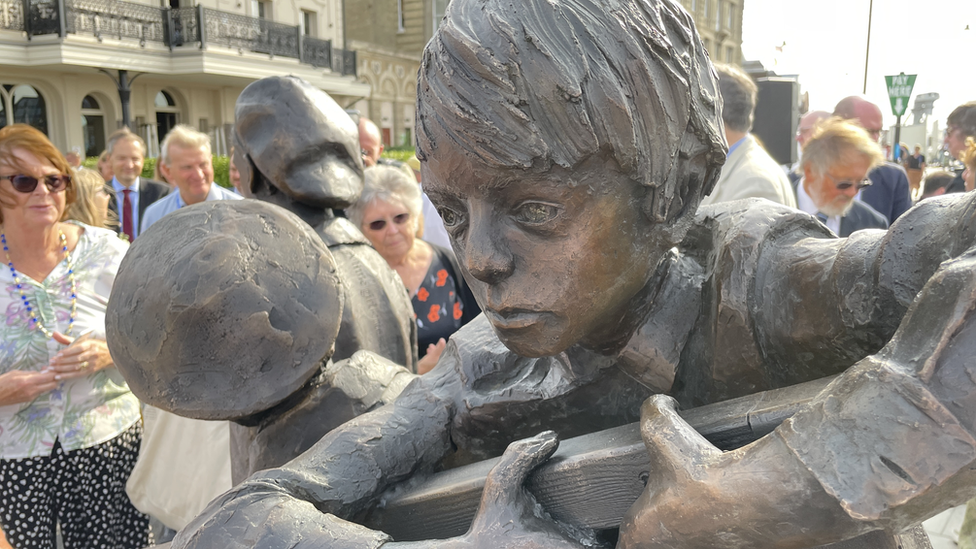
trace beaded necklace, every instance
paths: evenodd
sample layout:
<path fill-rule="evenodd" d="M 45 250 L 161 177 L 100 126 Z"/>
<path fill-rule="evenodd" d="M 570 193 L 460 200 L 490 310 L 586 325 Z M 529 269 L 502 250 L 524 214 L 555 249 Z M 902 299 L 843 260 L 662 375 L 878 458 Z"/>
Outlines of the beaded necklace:
<path fill-rule="evenodd" d="M 9 255 L 9 250 L 5 236 L 5 232 L 0 229 L 0 239 L 14 283 L 29 317 L 29 326 L 35 327 L 49 339 L 53 334 L 46 329 L 34 311 L 23 289 L 23 284 L 19 279 Z M 77 306 L 76 284 L 73 272 L 73 266 L 64 233 L 59 229 L 59 236 L 65 263 L 68 269 L 68 278 L 70 282 L 71 298 L 71 310 L 65 335 L 70 334 L 75 321 Z"/>

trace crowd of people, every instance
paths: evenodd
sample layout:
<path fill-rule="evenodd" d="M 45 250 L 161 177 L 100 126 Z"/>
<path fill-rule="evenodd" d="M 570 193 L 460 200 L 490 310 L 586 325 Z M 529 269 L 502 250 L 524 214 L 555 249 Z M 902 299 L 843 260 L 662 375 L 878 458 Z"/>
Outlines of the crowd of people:
<path fill-rule="evenodd" d="M 76 153 L 61 154 L 40 131 L 22 124 L 0 129 L 0 235 L 7 265 L 4 274 L 7 321 L 2 340 L 6 350 L 0 378 L 0 547 L 53 548 L 59 538 L 65 547 L 139 548 L 168 539 L 212 498 L 230 487 L 229 433 L 226 422 L 202 422 L 181 418 L 139 403 L 113 365 L 105 340 L 105 308 L 116 272 L 128 246 L 163 217 L 186 206 L 213 200 L 239 200 L 249 192 L 241 186 L 240 172 L 231 161 L 231 190 L 215 184 L 209 136 L 183 124 L 166 134 L 156 166 L 156 181 L 142 176 L 147 146 L 141 137 L 125 128 L 111 134 L 95 169 L 83 168 Z M 401 280 L 416 310 L 417 333 L 422 347 L 417 367 L 422 374 L 432 368 L 451 334 L 480 312 L 461 275 L 451 250 L 420 240 L 425 226 L 420 188 L 409 166 L 375 165 L 381 151 L 369 144 L 376 126 L 364 117 L 359 135 L 367 190 L 347 211 Z M 154 476 L 148 469 L 160 460 L 138 460 L 145 416 L 146 448 L 156 452 L 181 440 L 218 447 L 209 467 L 201 468 L 202 455 L 188 455 L 207 475 L 199 501 L 163 502 L 150 490 L 174 479 Z M 137 509 L 133 502 L 159 520 L 150 540 L 148 516 Z"/>
<path fill-rule="evenodd" d="M 158 180 L 142 177 L 147 144 L 128 128 L 112 133 L 95 169 L 80 168 L 77 150 L 62 155 L 40 131 L 22 124 L 0 128 L 0 237 L 6 265 L 0 276 L 6 290 L 0 296 L 6 316 L 0 359 L 0 526 L 8 544 L 16 549 L 53 548 L 59 535 L 65 548 L 109 547 L 138 549 L 151 544 L 149 517 L 134 506 L 125 488 L 140 455 L 143 408 L 115 367 L 104 334 L 106 305 L 116 273 L 129 245 L 170 213 L 198 203 L 256 198 L 297 209 L 325 240 L 335 234 L 325 227 L 343 215 L 365 238 L 401 283 L 397 291 L 409 298 L 413 311 L 414 357 L 400 357 L 404 367 L 422 376 L 436 366 L 452 335 L 482 312 L 464 274 L 489 284 L 511 274 L 486 255 L 461 265 L 446 239 L 447 231 L 419 181 L 419 160 L 397 165 L 381 161 L 382 143 L 375 123 L 358 119 L 363 187 L 333 212 L 292 187 L 298 183 L 281 178 L 242 131 L 231 162 L 232 191 L 215 184 L 209 136 L 182 124 L 165 135 L 157 164 Z M 724 132 L 707 145 L 717 150 L 727 146 L 725 165 L 702 206 L 761 197 L 812 216 L 819 224 L 840 238 L 865 229 L 886 230 L 912 207 L 915 193 L 921 202 L 941 195 L 972 191 L 976 180 L 976 101 L 959 106 L 949 117 L 945 143 L 950 154 L 965 165 L 960 173 L 928 170 L 919 146 L 903 155 L 901 165 L 885 161 L 878 143 L 883 125 L 881 109 L 858 95 L 843 99 L 830 111 L 814 111 L 801 118 L 796 138 L 803 151 L 795 166 L 779 167 L 751 132 L 758 91 L 750 77 L 734 66 L 717 66 Z M 611 337 L 599 320 L 614 313 L 604 296 L 574 285 L 580 273 L 571 271 L 583 260 L 588 279 L 604 283 L 608 292 L 626 293 L 651 275 L 633 266 L 654 270 L 681 238 L 673 234 L 657 249 L 612 232 L 572 244 L 578 247 L 551 262 L 539 262 L 532 254 L 542 251 L 526 245 L 520 265 L 536 265 L 532 281 L 548 279 L 573 300 L 559 304 L 582 313 L 566 328 L 578 342 Z M 580 185 L 569 202 L 613 210 L 617 224 L 641 227 L 646 213 L 629 200 L 611 204 L 616 189 L 593 200 Z M 442 199 L 455 187 L 488 204 L 497 197 L 479 195 L 482 169 L 470 163 L 476 153 L 469 151 L 456 163 L 458 181 L 436 180 Z M 508 348 L 525 356 L 557 355 L 567 348 L 556 334 L 505 341 Z M 222 450 L 214 460 L 225 474 L 215 488 L 170 530 L 179 530 L 213 497 L 229 488 L 231 460 Z M 533 203 L 528 210 L 518 205 L 518 222 L 535 228 L 554 222 L 560 214 L 547 204 Z M 588 185 L 607 177 L 603 167 L 583 163 L 572 176 Z M 532 185 L 547 186 L 547 174 L 518 167 L 521 179 Z M 612 389 L 641 402 L 647 395 L 626 388 L 631 381 L 622 377 Z M 227 446 L 232 436 L 225 425 L 203 437 Z M 516 410 L 522 404 L 488 398 L 481 406 Z M 667 284 L 686 264 L 663 274 L 659 291 L 678 291 Z M 614 174 L 613 185 L 631 188 L 636 174 Z M 644 385 L 671 382 L 683 372 L 673 371 Z M 648 314 L 640 301 L 625 304 L 636 315 Z M 493 324 L 520 323 L 491 311 Z M 456 213 L 447 209 L 448 227 L 457 232 Z M 687 393 L 687 402 L 702 403 L 705 395 Z M 641 325 L 634 324 L 633 338 L 648 336 Z M 739 396 L 734 382 L 726 383 L 727 396 Z M 457 380 L 431 390 L 436 395 L 453 387 Z M 474 444 L 471 455 L 495 451 Z M 354 241 L 325 242 L 337 250 Z M 620 265 L 607 265 L 603 258 L 620 257 Z M 487 319 L 470 329 L 488 331 Z M 546 380 L 554 386 L 578 380 Z M 595 419 L 584 427 L 608 427 Z M 450 364 L 436 370 L 447 376 Z"/>
<path fill-rule="evenodd" d="M 701 204 L 706 205 L 746 198 L 763 198 L 810 213 L 841 238 L 862 229 L 885 229 L 915 203 L 935 196 L 972 190 L 969 158 L 976 152 L 976 101 L 957 107 L 948 118 L 944 145 L 951 157 L 963 162 L 963 168 L 955 173 L 942 170 L 926 170 L 927 164 L 918 144 L 912 153 L 904 143 L 898 145 L 896 162 L 886 162 L 878 142 L 883 132 L 883 114 L 878 106 L 859 96 L 844 97 L 831 111 L 814 110 L 804 114 L 798 122 L 796 140 L 800 149 L 800 159 L 793 165 L 780 168 L 750 132 L 757 105 L 758 90 L 751 78 L 738 68 L 719 64 L 717 68 L 720 89 L 725 103 L 722 115 L 729 152 L 718 183 Z M 782 179 L 784 169 L 789 181 Z"/>

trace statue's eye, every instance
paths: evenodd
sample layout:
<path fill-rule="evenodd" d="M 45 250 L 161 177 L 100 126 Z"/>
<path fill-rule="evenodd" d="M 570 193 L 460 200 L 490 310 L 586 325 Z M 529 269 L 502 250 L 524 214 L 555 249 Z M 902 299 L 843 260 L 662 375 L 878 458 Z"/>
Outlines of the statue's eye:
<path fill-rule="evenodd" d="M 517 207 L 515 211 L 516 219 L 521 223 L 528 225 L 542 225 L 551 221 L 557 217 L 560 211 L 558 207 L 549 204 L 534 202 L 527 202 Z"/>
<path fill-rule="evenodd" d="M 446 228 L 450 229 L 461 224 L 462 220 L 461 214 L 449 208 L 443 207 L 437 210 Z"/>

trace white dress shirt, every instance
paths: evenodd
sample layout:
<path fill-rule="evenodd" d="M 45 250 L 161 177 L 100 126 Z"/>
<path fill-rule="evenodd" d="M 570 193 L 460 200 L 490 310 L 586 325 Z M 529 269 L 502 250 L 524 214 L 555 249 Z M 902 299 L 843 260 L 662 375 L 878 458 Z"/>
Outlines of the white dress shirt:
<path fill-rule="evenodd" d="M 114 176 L 111 183 L 116 195 L 116 203 L 118 207 L 119 226 L 122 227 L 123 213 L 123 203 L 124 195 L 123 190 L 128 188 L 130 190 L 129 199 L 132 209 L 132 236 L 134 240 L 141 232 L 140 228 L 139 209 L 139 197 L 140 177 L 136 178 L 131 187 L 126 187 L 119 182 Z"/>
<path fill-rule="evenodd" d="M 148 230 L 149 227 L 167 214 L 177 210 L 187 205 L 181 196 L 180 192 L 177 188 L 176 190 L 149 206 L 146 210 L 141 229 L 143 231 Z M 240 200 L 244 198 L 230 190 L 221 187 L 215 183 L 212 183 L 207 197 L 204 201 L 227 200 Z"/>
<path fill-rule="evenodd" d="M 797 185 L 797 203 L 799 210 L 815 215 L 820 211 L 806 191 L 804 187 L 804 181 L 802 178 Z M 841 216 L 828 216 L 825 225 L 836 234 L 840 234 L 840 228 Z"/>

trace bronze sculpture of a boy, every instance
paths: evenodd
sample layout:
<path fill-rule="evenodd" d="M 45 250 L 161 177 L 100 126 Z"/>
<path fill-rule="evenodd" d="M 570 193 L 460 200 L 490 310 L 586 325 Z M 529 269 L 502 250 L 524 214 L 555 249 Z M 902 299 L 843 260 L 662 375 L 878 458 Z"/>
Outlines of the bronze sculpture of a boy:
<path fill-rule="evenodd" d="M 353 522 L 392 486 L 438 468 L 499 455 L 510 442 L 550 429 L 564 437 L 634 421 L 643 400 L 643 431 L 654 467 L 645 492 L 620 528 L 621 547 L 808 547 L 882 528 L 897 531 L 972 495 L 976 454 L 976 342 L 975 196 L 923 203 L 885 232 L 864 232 L 845 240 L 836 239 L 811 216 L 756 200 L 695 210 L 717 179 L 725 154 L 715 76 L 689 16 L 670 0 L 454 0 L 423 58 L 418 97 L 418 147 L 425 188 L 444 218 L 466 279 L 486 314 L 456 333 L 435 370 L 408 385 L 395 402 L 335 429 L 299 458 L 279 468 L 257 474 L 216 500 L 175 539 L 174 547 L 355 547 L 404 546 L 578 547 L 591 541 L 579 530 L 546 519 L 519 485 L 527 471 L 553 453 L 556 435 L 547 432 L 511 445 L 489 479 L 480 511 L 468 535 L 448 540 L 398 542 Z M 667 393 L 683 405 L 698 405 L 846 371 L 811 406 L 758 442 L 734 452 L 719 453 L 680 420 Z"/>

